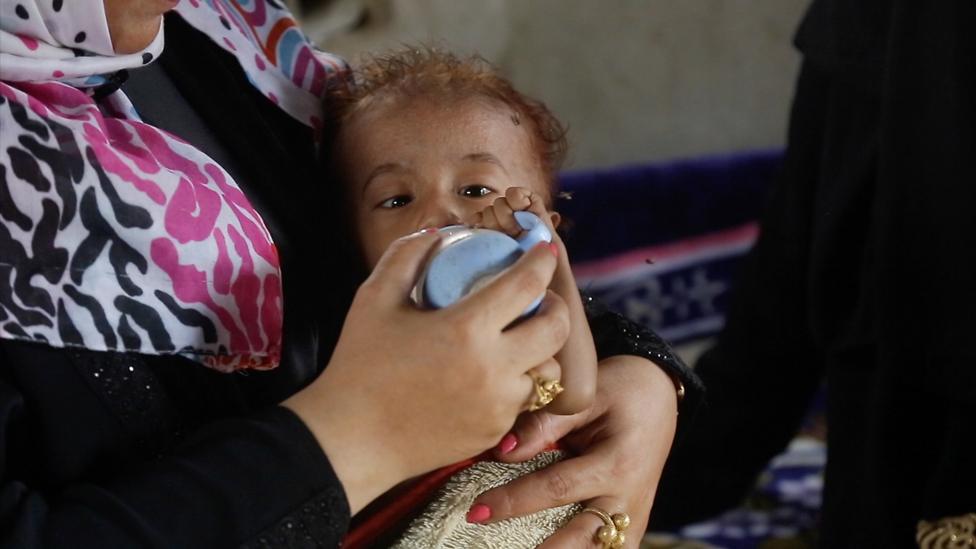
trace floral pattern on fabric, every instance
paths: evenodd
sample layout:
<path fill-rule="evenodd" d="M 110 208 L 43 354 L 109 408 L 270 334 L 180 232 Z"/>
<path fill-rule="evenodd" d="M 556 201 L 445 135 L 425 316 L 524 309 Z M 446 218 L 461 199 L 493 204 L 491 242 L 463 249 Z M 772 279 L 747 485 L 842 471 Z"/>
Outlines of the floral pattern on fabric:
<path fill-rule="evenodd" d="M 282 338 L 282 276 L 277 251 L 261 218 L 227 172 L 194 146 L 141 121 L 125 94 L 105 83 L 156 59 L 163 50 L 162 27 L 144 51 L 115 56 L 102 0 L 5 0 L 0 3 L 0 277 L 0 337 L 91 350 L 183 355 L 222 371 L 274 368 L 280 361 Z M 253 84 L 286 112 L 308 125 L 316 124 L 320 99 L 332 77 L 345 68 L 341 61 L 313 49 L 285 8 L 275 1 L 182 0 L 175 11 L 237 58 Z"/>
<path fill-rule="evenodd" d="M 182 0 L 176 11 L 190 24 L 206 34 L 236 57 L 256 88 L 294 118 L 318 130 L 321 123 L 320 102 L 329 84 L 347 72 L 347 66 L 341 59 L 316 49 L 305 36 L 288 10 L 277 0 Z"/>

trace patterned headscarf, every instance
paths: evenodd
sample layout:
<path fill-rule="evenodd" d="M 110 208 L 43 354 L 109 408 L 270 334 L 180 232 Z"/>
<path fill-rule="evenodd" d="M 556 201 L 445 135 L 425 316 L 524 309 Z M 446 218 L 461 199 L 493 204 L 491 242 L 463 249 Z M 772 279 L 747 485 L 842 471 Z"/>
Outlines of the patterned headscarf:
<path fill-rule="evenodd" d="M 115 56 L 101 0 L 0 0 L 0 337 L 67 347 L 159 354 L 181 354 L 223 371 L 274 368 L 280 360 L 282 329 L 281 269 L 275 247 L 261 218 L 227 172 L 198 149 L 164 131 L 142 122 L 129 100 L 113 83 L 119 72 L 152 62 L 163 50 L 163 29 L 142 52 Z M 319 100 L 330 80 L 345 68 L 341 61 L 316 50 L 301 33 L 288 11 L 275 0 L 181 0 L 175 10 L 188 22 L 236 57 L 255 87 L 291 116 L 312 127 L 319 123 Z"/>

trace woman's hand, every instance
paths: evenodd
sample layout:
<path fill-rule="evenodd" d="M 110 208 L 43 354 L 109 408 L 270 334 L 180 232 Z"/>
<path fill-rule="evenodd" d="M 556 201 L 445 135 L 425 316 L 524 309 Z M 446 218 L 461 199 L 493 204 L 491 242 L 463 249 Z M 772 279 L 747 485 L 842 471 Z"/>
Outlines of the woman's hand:
<path fill-rule="evenodd" d="M 625 512 L 631 517 L 631 524 L 625 533 L 627 540 L 625 547 L 637 548 L 646 527 L 658 481 L 673 440 L 677 417 L 677 398 L 674 384 L 664 371 L 643 358 L 628 356 L 615 356 L 600 362 L 596 403 L 590 411 L 572 416 L 551 415 L 544 410 L 520 417 L 513 431 L 494 452 L 500 461 L 515 462 L 529 459 L 559 439 L 576 456 L 489 491 L 477 498 L 473 507 L 484 505 L 469 516 L 490 516 L 484 522 L 493 522 L 575 502 L 603 510 L 610 514 Z M 593 537 L 603 523 L 596 515 L 582 512 L 542 544 L 543 549 L 597 547 Z"/>
<path fill-rule="evenodd" d="M 450 307 L 432 311 L 418 309 L 408 297 L 426 257 L 440 237 L 433 230 L 404 237 L 390 247 L 355 296 L 329 365 L 318 379 L 284 403 L 306 423 L 323 448 L 346 491 L 353 513 L 400 481 L 477 454 L 494 445 L 512 426 L 518 414 L 530 404 L 534 385 L 526 372 L 535 367 L 542 376 L 559 378 L 559 365 L 552 358 L 565 342 L 569 328 L 566 305 L 550 291 L 537 314 L 510 329 L 502 331 L 546 289 L 557 263 L 548 245 L 536 246 L 494 282 Z"/>
<path fill-rule="evenodd" d="M 558 214 L 547 211 L 541 195 L 520 187 L 509 187 L 504 195 L 494 200 L 491 206 L 482 211 L 476 220 L 476 226 L 502 231 L 516 238 L 523 230 L 514 217 L 514 211 L 528 211 L 535 214 L 548 226 L 558 253 L 558 264 L 550 288 L 565 301 L 569 310 L 570 334 L 565 345 L 555 357 L 562 368 L 561 383 L 565 389 L 546 409 L 553 414 L 574 414 L 591 407 L 596 390 L 596 372 L 597 356 L 585 312 L 570 264 L 566 248 L 555 228 L 559 221 Z"/>

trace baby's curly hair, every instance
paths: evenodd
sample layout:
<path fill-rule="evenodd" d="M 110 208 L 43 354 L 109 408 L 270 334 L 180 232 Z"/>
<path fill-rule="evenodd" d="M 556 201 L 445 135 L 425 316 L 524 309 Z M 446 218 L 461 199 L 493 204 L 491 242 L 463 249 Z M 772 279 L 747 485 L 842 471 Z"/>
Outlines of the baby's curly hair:
<path fill-rule="evenodd" d="M 541 167 L 551 190 L 555 190 L 556 176 L 565 158 L 568 146 L 565 127 L 542 102 L 531 98 L 517 91 L 495 66 L 478 55 L 463 57 L 429 46 L 405 48 L 367 57 L 352 73 L 352 84 L 331 89 L 325 100 L 326 130 L 336 134 L 345 120 L 380 100 L 433 95 L 449 99 L 461 99 L 471 97 L 485 97 L 496 101 L 512 109 L 511 118 L 514 124 L 525 126 L 537 151 Z"/>

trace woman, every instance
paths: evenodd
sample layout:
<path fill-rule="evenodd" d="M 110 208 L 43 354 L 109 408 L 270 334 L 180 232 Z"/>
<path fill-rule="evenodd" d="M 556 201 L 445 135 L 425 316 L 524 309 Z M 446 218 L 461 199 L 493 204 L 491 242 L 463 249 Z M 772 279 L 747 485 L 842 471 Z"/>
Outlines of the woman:
<path fill-rule="evenodd" d="M 674 429 L 675 389 L 669 376 L 642 356 L 684 379 L 692 406 L 699 387 L 662 342 L 615 317 L 597 309 L 589 315 L 601 357 L 611 357 L 600 373 L 597 405 L 588 413 L 558 418 L 542 412 L 521 416 L 510 436 L 503 436 L 534 390 L 527 371 L 550 361 L 565 339 L 565 305 L 550 295 L 536 317 L 504 333 L 506 310 L 521 311 L 548 283 L 555 265 L 550 253 L 531 253 L 478 300 L 436 313 L 410 309 L 404 300 L 421 260 L 436 240 L 434 233 L 419 233 L 396 242 L 358 292 L 337 335 L 342 256 L 340 243 L 319 243 L 329 216 L 315 209 L 313 136 L 318 96 L 340 64 L 319 60 L 277 3 L 183 2 L 165 20 L 166 53 L 162 55 L 162 15 L 175 4 L 166 0 L 6 1 L 0 4 L 3 143 L 0 186 L 0 273 L 0 384 L 3 483 L 0 501 L 5 543 L 26 547 L 39 545 L 180 547 L 338 545 L 352 513 L 401 480 L 475 454 L 503 439 L 504 459 L 524 459 L 564 433 L 582 456 L 480 497 L 479 516 L 491 521 L 572 501 L 633 516 L 636 530 L 643 526 Z M 589 544 L 602 521 L 585 513 L 549 540 L 553 546 Z M 478 399 L 458 388 L 478 382 Z M 485 300 L 509 305 L 504 310 L 477 306 Z M 429 392 L 431 399 L 400 398 Z"/>
<path fill-rule="evenodd" d="M 816 0 L 811 3 L 794 39 L 805 60 L 797 80 L 784 171 L 771 190 L 758 241 L 741 273 L 724 331 L 715 346 L 703 355 L 696 369 L 709 385 L 709 404 L 676 451 L 661 487 L 662 504 L 654 513 L 661 526 L 702 519 L 740 501 L 764 465 L 793 438 L 816 392 L 826 383 L 827 457 L 818 545 L 832 548 L 973 546 L 976 516 L 973 420 L 976 415 L 976 358 L 970 338 L 976 326 L 976 219 L 971 212 L 976 199 L 972 159 L 976 150 L 976 81 L 972 60 L 976 55 L 976 41 L 971 31 L 976 5 L 966 1 L 925 3 L 897 0 L 855 2 Z"/>

